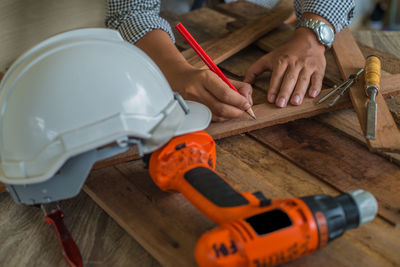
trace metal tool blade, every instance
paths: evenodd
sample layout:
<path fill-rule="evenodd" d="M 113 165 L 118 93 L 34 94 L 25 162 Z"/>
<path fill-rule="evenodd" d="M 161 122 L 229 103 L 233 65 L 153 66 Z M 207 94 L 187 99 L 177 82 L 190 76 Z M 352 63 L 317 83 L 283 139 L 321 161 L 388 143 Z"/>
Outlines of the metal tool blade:
<path fill-rule="evenodd" d="M 336 97 L 325 107 L 328 108 L 329 108 L 336 104 L 336 103 L 344 94 L 350 86 L 354 83 L 354 79 L 350 79 L 346 85 L 341 89 L 338 95 L 336 95 Z"/>
<path fill-rule="evenodd" d="M 317 104 L 321 104 L 323 102 L 336 92 L 336 91 L 340 88 L 335 85 L 332 90 L 320 99 L 317 103 Z"/>
<path fill-rule="evenodd" d="M 377 109 L 377 105 L 375 101 L 370 100 L 367 105 L 367 111 L 366 130 L 366 138 L 368 139 L 372 139 L 372 140 L 376 139 L 376 127 Z"/>

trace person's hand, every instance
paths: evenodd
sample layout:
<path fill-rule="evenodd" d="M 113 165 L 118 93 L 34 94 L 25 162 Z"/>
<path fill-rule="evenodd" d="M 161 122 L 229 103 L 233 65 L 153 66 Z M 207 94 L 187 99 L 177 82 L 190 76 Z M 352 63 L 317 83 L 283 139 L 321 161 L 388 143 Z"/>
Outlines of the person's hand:
<path fill-rule="evenodd" d="M 175 69 L 174 77 L 170 77 L 170 82 L 173 89 L 179 92 L 183 95 L 184 99 L 196 101 L 204 104 L 209 107 L 213 115 L 212 117 L 213 121 L 222 121 L 240 116 L 252 106 L 252 88 L 250 84 L 238 81 L 230 80 L 234 86 L 240 93 L 240 94 L 233 90 L 220 78 L 216 74 L 210 70 L 201 70 L 186 66 L 182 69 Z"/>
<path fill-rule="evenodd" d="M 267 98 L 270 103 L 274 103 L 279 107 L 285 107 L 289 101 L 293 105 L 300 105 L 302 102 L 309 86 L 309 97 L 315 97 L 320 93 L 326 65 L 325 54 L 325 47 L 319 43 L 314 33 L 310 29 L 302 28 L 298 28 L 295 32 L 290 41 L 289 41 L 277 49 L 263 56 L 246 71 L 244 82 L 253 83 L 256 77 L 266 71 L 272 72 Z"/>
<path fill-rule="evenodd" d="M 252 89 L 251 85 L 243 82 L 235 81 L 230 80 L 234 86 L 240 93 L 240 94 L 232 89 L 220 78 L 215 73 L 210 70 L 203 70 L 197 69 L 190 65 L 175 46 L 167 33 L 162 30 L 156 29 L 148 33 L 135 44 L 153 59 L 164 74 L 173 90 L 178 92 L 186 99 L 196 101 L 204 104 L 209 107 L 212 112 L 214 121 L 220 121 L 240 116 L 252 106 Z"/>

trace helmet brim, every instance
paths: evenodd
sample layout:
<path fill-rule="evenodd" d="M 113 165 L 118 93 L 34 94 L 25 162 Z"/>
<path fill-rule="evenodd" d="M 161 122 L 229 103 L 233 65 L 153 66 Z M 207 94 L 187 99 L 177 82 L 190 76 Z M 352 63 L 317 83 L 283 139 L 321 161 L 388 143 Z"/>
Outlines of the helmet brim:
<path fill-rule="evenodd" d="M 185 101 L 189 108 L 189 113 L 185 116 L 184 120 L 180 126 L 176 131 L 175 136 L 186 134 L 192 132 L 203 130 L 207 128 L 210 123 L 212 115 L 210 110 L 204 105 L 196 102 L 190 101 L 185 100 Z"/>

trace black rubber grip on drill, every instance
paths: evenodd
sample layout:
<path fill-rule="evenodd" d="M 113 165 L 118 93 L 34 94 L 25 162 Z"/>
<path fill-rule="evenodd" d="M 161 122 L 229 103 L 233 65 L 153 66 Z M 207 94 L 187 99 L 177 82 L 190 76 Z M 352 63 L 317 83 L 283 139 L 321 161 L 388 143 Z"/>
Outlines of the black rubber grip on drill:
<path fill-rule="evenodd" d="M 357 227 L 359 220 L 359 212 L 357 207 L 353 199 L 347 194 L 343 194 L 334 198 L 334 197 L 323 195 L 310 196 L 301 198 L 308 206 L 314 215 L 319 211 L 323 213 L 326 219 L 328 228 L 328 241 L 335 239 L 343 234 L 345 230 Z"/>
<path fill-rule="evenodd" d="M 213 203 L 218 206 L 225 207 L 234 207 L 249 204 L 248 200 L 242 195 L 236 191 L 226 182 L 219 176 L 213 171 L 207 168 L 203 167 L 199 167 L 192 169 L 184 174 L 184 179 L 190 184 L 201 194 L 206 198 Z"/>

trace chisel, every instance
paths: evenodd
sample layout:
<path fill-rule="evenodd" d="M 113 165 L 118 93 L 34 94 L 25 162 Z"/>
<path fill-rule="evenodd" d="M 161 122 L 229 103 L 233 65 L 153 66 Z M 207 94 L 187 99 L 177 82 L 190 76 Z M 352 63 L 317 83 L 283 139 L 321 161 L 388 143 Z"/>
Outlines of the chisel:
<path fill-rule="evenodd" d="M 381 62 L 379 58 L 375 55 L 371 55 L 367 57 L 365 69 L 365 92 L 369 99 L 367 106 L 366 134 L 366 139 L 376 139 L 377 110 L 377 105 L 375 101 L 375 98 L 378 92 L 380 87 L 381 69 Z"/>

